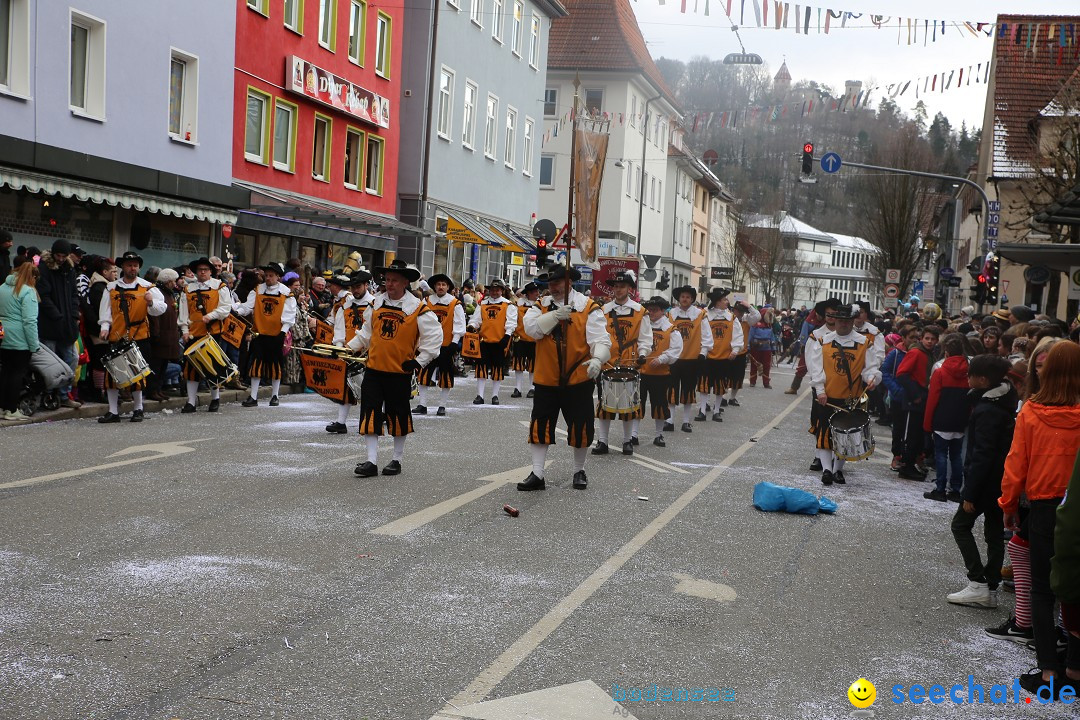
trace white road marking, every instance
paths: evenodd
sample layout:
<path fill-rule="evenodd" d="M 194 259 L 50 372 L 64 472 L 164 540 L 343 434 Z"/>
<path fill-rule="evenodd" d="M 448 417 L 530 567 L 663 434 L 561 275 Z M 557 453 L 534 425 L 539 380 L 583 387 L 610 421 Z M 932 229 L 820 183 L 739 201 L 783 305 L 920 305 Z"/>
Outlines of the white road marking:
<path fill-rule="evenodd" d="M 676 466 L 639 453 L 635 453 L 635 458 L 639 459 L 651 464 L 661 471 L 673 471 L 682 474 L 690 474 L 688 471 Z"/>
<path fill-rule="evenodd" d="M 460 708 L 482 701 L 501 682 L 528 657 L 568 618 L 695 499 L 707 489 L 734 463 L 757 444 L 746 441 L 721 461 L 721 465 L 705 475 L 681 495 L 659 515 L 583 581 L 487 667 L 461 692 L 450 701 L 443 711 L 442 717 L 453 717 L 453 708 Z M 804 401 L 809 394 L 808 388 L 753 436 L 759 440 L 767 435 Z"/>
<path fill-rule="evenodd" d="M 613 700 L 611 695 L 590 680 L 553 687 L 471 705 L 456 710 L 452 713 L 441 713 L 431 720 L 593 720 L 615 714 L 619 718 L 636 720 L 634 716 Z"/>
<path fill-rule="evenodd" d="M 187 445 L 210 440 L 209 438 L 132 446 L 108 455 L 109 458 L 138 453 L 154 453 L 143 457 L 133 458 L 99 465 L 56 473 L 0 484 L 0 490 L 28 486 L 71 477 L 75 477 L 118 467 L 152 461 L 157 461 L 167 457 L 180 455 L 195 451 L 194 447 L 187 447 Z"/>
<path fill-rule="evenodd" d="M 646 462 L 645 462 L 635 457 L 630 459 L 630 461 L 654 472 L 657 472 L 665 474 L 670 474 L 669 471 Z"/>
<path fill-rule="evenodd" d="M 705 599 L 713 600 L 717 602 L 730 602 L 737 598 L 736 590 L 727 585 L 704 580 L 680 573 L 672 573 L 673 577 L 678 581 L 673 590 L 674 592 Z"/>

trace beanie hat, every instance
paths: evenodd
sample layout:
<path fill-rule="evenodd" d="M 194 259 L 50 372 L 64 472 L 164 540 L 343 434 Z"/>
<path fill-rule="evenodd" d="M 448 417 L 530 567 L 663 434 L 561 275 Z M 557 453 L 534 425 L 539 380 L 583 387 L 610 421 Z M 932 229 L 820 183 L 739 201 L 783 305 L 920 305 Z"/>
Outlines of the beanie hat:
<path fill-rule="evenodd" d="M 1021 322 L 1029 322 L 1035 317 L 1035 313 L 1029 307 L 1022 305 L 1018 305 L 1010 308 L 1009 311 L 1015 318 Z"/>

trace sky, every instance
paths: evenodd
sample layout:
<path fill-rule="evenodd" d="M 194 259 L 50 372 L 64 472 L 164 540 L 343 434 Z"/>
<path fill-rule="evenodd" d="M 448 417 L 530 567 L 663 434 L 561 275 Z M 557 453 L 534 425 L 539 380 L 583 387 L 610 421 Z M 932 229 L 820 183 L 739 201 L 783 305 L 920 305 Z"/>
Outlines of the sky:
<path fill-rule="evenodd" d="M 750 0 L 746 0 L 744 23 L 739 31 L 747 52 L 760 54 L 773 75 L 785 59 L 794 81 L 810 79 L 842 92 L 846 79 L 879 86 L 869 100 L 875 108 L 889 84 L 913 81 L 907 92 L 895 101 L 909 114 L 917 101 L 913 91 L 915 79 L 965 68 L 964 85 L 943 92 L 920 94 L 931 118 L 940 110 L 957 129 L 964 120 L 969 127 L 981 127 L 985 105 L 985 84 L 968 81 L 967 67 L 983 63 L 984 72 L 992 52 L 992 38 L 958 31 L 951 22 L 995 22 L 998 13 L 1054 14 L 1066 13 L 1063 0 L 1029 0 L 1006 2 L 999 0 L 847 0 L 832 0 L 834 11 L 843 10 L 864 16 L 848 20 L 848 27 L 840 28 L 836 19 L 828 35 L 816 31 L 818 5 L 813 4 L 810 35 L 796 34 L 793 29 L 757 28 Z M 726 0 L 709 0 L 710 16 L 704 16 L 705 0 L 687 0 L 687 14 L 681 14 L 681 0 L 637 0 L 631 3 L 652 56 L 686 60 L 702 55 L 718 59 L 741 48 L 725 12 Z M 923 46 L 922 20 L 948 20 L 945 35 Z M 907 44 L 907 17 L 920 19 L 918 43 Z M 871 14 L 892 18 L 883 29 L 875 28 L 868 19 Z M 741 0 L 732 0 L 732 19 L 739 25 Z M 904 17 L 901 43 L 897 42 L 897 20 Z M 795 2 L 788 3 L 794 17 Z"/>

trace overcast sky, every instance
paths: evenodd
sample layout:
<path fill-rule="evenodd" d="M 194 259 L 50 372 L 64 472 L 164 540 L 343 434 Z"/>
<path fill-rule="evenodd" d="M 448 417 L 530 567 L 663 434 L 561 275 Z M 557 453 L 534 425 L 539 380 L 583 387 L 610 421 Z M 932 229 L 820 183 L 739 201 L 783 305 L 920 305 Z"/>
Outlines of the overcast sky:
<path fill-rule="evenodd" d="M 747 0 L 744 24 L 739 29 L 747 51 L 761 55 L 773 75 L 785 58 L 794 80 L 810 79 L 842 91 L 845 80 L 860 80 L 881 86 L 870 99 L 875 108 L 887 85 L 954 70 L 965 69 L 964 87 L 920 96 L 926 103 L 930 117 L 941 110 L 957 128 L 963 119 L 970 126 L 981 126 L 985 100 L 985 84 L 967 83 L 967 67 L 990 61 L 993 39 L 958 32 L 950 22 L 995 22 L 998 13 L 1019 12 L 1037 14 L 1067 13 L 1063 0 L 1029 0 L 1006 2 L 999 0 L 850 0 L 833 9 L 865 14 L 862 18 L 849 20 L 847 28 L 832 27 L 828 35 L 816 33 L 818 4 L 813 6 L 810 35 L 796 34 L 793 29 L 758 29 L 751 8 L 751 0 Z M 725 0 L 710 0 L 710 16 L 704 16 L 705 0 L 687 0 L 687 14 L 680 13 L 681 0 L 668 0 L 665 6 L 657 0 L 639 0 L 631 3 L 653 58 L 667 57 L 686 61 L 701 54 L 718 60 L 730 52 L 739 52 L 739 43 L 724 12 Z M 909 17 L 925 20 L 950 20 L 944 36 L 924 47 L 920 22 L 918 44 L 907 45 L 907 23 Z M 891 16 L 891 26 L 879 30 L 868 21 L 868 13 Z M 912 87 L 897 101 L 908 113 L 917 101 Z M 732 17 L 738 25 L 741 0 L 732 0 Z M 897 45 L 897 17 L 905 18 L 901 43 Z M 795 2 L 789 4 L 794 17 Z M 699 12 L 692 13 L 696 1 Z"/>

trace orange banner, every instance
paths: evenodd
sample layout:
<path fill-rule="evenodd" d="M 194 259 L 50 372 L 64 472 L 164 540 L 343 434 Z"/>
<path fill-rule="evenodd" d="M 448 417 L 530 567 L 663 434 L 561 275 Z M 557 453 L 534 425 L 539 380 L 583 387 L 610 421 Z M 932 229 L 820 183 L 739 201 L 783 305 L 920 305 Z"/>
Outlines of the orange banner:
<path fill-rule="evenodd" d="M 339 403 L 345 402 L 347 396 L 346 363 L 345 359 L 324 357 L 308 352 L 302 352 L 301 358 L 306 384 L 316 392 L 326 398 Z"/>
<path fill-rule="evenodd" d="M 573 237 L 583 263 L 596 263 L 598 245 L 597 236 L 597 224 L 601 185 L 609 138 L 609 133 L 583 127 L 576 128 L 576 154 L 574 167 L 575 215 L 575 230 Z M 606 128 L 607 124 L 597 125 L 593 126 Z M 592 123 L 586 119 L 585 126 Z"/>
<path fill-rule="evenodd" d="M 472 359 L 480 359 L 481 355 L 479 333 L 466 333 L 463 336 L 462 348 L 461 353 L 462 357 Z"/>
<path fill-rule="evenodd" d="M 223 341 L 236 348 L 240 347 L 244 337 L 250 326 L 242 317 L 234 314 L 229 314 L 222 322 L 222 331 L 220 336 Z"/>
<path fill-rule="evenodd" d="M 333 326 L 326 321 L 316 317 L 316 326 L 314 334 L 314 342 L 318 344 L 332 344 L 333 340 Z"/>

